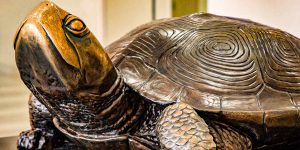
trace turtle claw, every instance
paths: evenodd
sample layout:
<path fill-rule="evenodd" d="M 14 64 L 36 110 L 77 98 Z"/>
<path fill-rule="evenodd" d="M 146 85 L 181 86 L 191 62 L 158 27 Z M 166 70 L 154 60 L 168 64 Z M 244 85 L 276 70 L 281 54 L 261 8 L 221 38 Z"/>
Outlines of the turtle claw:
<path fill-rule="evenodd" d="M 35 130 L 30 130 L 21 132 L 19 136 L 18 143 L 17 141 L 18 146 L 18 150 L 40 150 L 45 148 L 46 147 L 46 143 L 45 132 L 39 129 L 33 129 Z"/>

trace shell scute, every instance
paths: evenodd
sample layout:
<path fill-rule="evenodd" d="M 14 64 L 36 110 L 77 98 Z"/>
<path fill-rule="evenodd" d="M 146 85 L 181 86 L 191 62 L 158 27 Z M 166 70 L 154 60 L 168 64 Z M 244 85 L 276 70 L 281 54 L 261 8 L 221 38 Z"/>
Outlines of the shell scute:
<path fill-rule="evenodd" d="M 259 111 L 261 110 L 256 96 L 241 96 L 237 97 L 232 96 L 222 97 L 222 104 L 221 106 L 223 111 L 229 110 L 234 111 Z"/>
<path fill-rule="evenodd" d="M 261 92 L 258 96 L 259 102 L 262 110 L 268 111 L 271 110 L 290 110 L 295 109 L 296 111 L 296 107 L 288 93 L 282 91 L 278 91 L 266 86 Z"/>
<path fill-rule="evenodd" d="M 176 101 L 178 96 L 182 89 L 182 87 L 169 79 L 163 75 L 162 75 L 158 73 L 154 73 L 154 74 L 149 81 L 146 82 L 138 91 L 140 94 L 156 102 L 161 103 L 171 103 Z"/>
<path fill-rule="evenodd" d="M 125 57 L 122 62 L 117 66 L 120 68 L 122 68 L 120 71 L 123 77 L 125 82 L 130 85 L 137 88 L 141 87 L 151 76 L 154 72 L 150 67 L 145 64 L 143 60 L 137 57 L 129 57 L 131 58 Z"/>
<path fill-rule="evenodd" d="M 194 89 L 184 88 L 180 96 L 179 97 L 179 101 L 189 104 L 199 110 L 213 110 L 217 112 L 221 110 L 220 109 L 221 97 L 214 94 L 203 92 Z"/>

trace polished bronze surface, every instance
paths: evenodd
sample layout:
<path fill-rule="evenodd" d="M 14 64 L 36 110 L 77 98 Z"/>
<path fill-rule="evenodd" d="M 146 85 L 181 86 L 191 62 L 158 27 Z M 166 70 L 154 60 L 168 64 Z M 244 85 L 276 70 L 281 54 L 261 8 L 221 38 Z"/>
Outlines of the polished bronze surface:
<path fill-rule="evenodd" d="M 182 17 L 159 20 L 140 26 L 107 47 L 105 51 L 81 19 L 64 11 L 51 2 L 44 2 L 29 15 L 19 29 L 15 39 L 16 62 L 22 79 L 26 85 L 32 92 L 29 102 L 32 129 L 21 133 L 18 142 L 18 149 L 84 149 L 236 149 L 297 148 L 300 124 L 299 108 L 300 94 L 300 43 L 299 39 L 283 31 L 247 20 L 218 16 L 210 14 L 194 14 Z"/>

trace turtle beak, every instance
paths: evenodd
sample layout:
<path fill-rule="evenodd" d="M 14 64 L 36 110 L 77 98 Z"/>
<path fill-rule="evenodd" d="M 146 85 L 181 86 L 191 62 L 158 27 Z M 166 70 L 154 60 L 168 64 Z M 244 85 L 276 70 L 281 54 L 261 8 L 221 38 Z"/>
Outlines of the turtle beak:
<path fill-rule="evenodd" d="M 68 13 L 59 8 L 54 4 L 50 2 L 43 2 L 34 10 L 31 13 L 25 20 L 19 29 L 15 37 L 14 44 L 16 62 L 22 79 L 26 85 L 32 88 L 33 87 L 40 89 L 45 92 L 49 93 L 53 93 L 53 91 L 71 91 L 77 88 L 81 75 L 79 58 L 76 50 L 66 37 L 63 25 L 63 20 L 68 14 Z"/>
<path fill-rule="evenodd" d="M 63 28 L 62 29 L 63 24 L 62 20 L 69 14 L 65 11 L 59 8 L 58 6 L 51 2 L 46 1 L 42 3 L 24 20 L 27 20 L 23 24 L 19 30 L 15 39 L 14 45 L 15 49 L 18 41 L 18 36 L 19 38 L 21 29 L 27 21 L 29 25 L 30 23 L 34 26 L 36 26 L 40 25 L 46 33 L 45 33 L 51 40 L 63 59 L 70 65 L 78 69 L 80 68 L 79 60 L 76 51 L 68 41 Z"/>
<path fill-rule="evenodd" d="M 84 92 L 97 93 L 100 86 L 113 68 L 111 61 L 96 38 L 88 29 L 81 19 L 75 16 L 71 15 L 54 4 L 47 1 L 40 4 L 25 20 L 16 35 L 14 45 L 16 58 L 16 62 L 22 78 L 24 82 L 43 89 L 43 91 L 48 91 L 52 94 L 51 90 L 55 88 L 56 90 L 58 85 L 49 84 L 49 78 L 51 78 L 62 84 L 63 89 L 73 93 L 85 89 L 90 89 Z"/>

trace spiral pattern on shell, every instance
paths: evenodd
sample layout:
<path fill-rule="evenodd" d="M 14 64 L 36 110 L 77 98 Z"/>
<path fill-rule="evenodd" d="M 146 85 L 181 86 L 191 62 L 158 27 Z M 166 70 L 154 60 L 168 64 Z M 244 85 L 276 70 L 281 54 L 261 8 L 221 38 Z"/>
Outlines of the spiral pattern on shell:
<path fill-rule="evenodd" d="M 161 64 L 160 71 L 175 81 L 180 83 L 200 90 L 204 88 L 213 92 L 234 93 L 255 93 L 259 90 L 263 83 L 260 75 L 258 66 L 248 43 L 244 38 L 242 31 L 237 28 L 226 28 L 219 27 L 208 30 L 188 31 L 187 35 L 177 42 L 178 46 L 166 51 L 161 58 L 159 64 Z"/>

